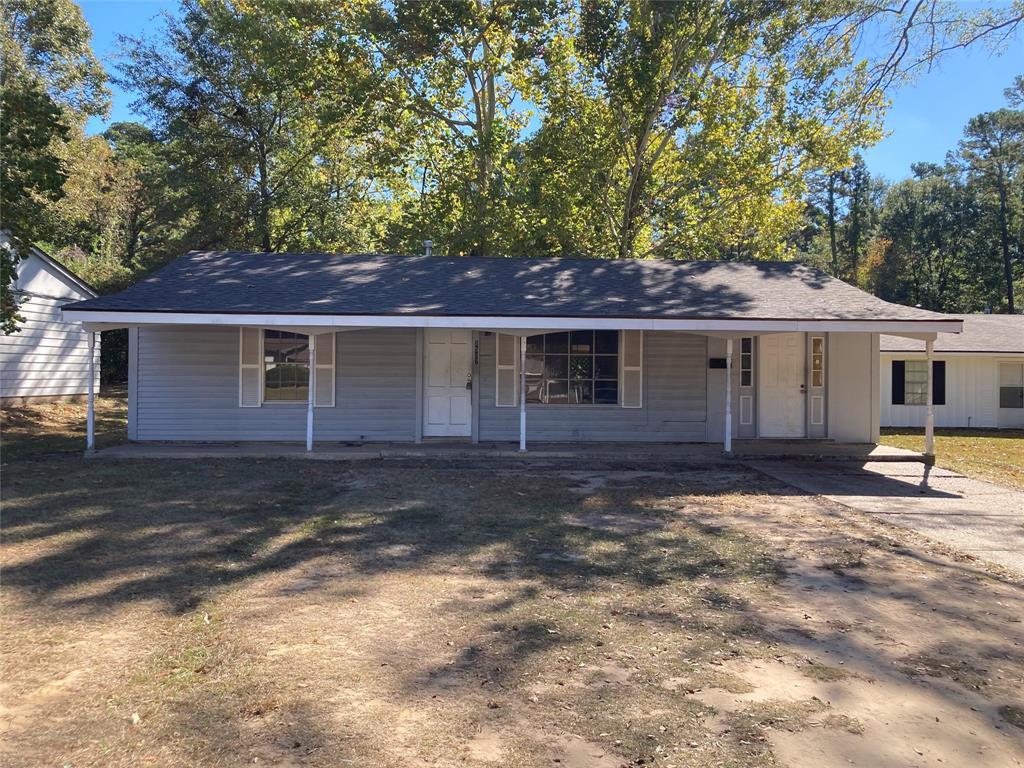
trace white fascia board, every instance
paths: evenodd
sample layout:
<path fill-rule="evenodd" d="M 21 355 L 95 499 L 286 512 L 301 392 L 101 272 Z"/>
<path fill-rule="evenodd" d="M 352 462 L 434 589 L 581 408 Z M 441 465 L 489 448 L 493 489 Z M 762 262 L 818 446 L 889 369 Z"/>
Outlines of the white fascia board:
<path fill-rule="evenodd" d="M 954 357 L 987 358 L 1024 358 L 1024 352 L 964 351 L 950 351 L 934 350 L 933 357 L 949 358 Z M 917 358 L 924 359 L 927 354 L 922 350 L 881 350 L 880 356 L 887 359 L 893 358 L 902 359 L 913 359 Z"/>
<path fill-rule="evenodd" d="M 740 332 L 785 332 L 818 331 L 882 333 L 960 333 L 963 321 L 958 319 L 913 321 L 883 320 L 768 320 L 746 319 L 678 319 L 531 317 L 388 315 L 293 315 L 98 311 L 63 309 L 65 320 L 96 324 L 114 324 L 118 327 L 137 325 L 212 325 L 290 328 L 296 327 L 339 328 L 353 327 L 372 328 L 452 328 L 529 331 L 586 329 L 609 330 L 657 330 Z"/>

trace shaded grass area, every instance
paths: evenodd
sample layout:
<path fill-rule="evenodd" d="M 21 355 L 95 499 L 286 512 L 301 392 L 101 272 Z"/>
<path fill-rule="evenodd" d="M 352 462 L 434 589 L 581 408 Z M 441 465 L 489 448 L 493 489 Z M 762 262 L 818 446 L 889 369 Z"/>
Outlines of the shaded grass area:
<path fill-rule="evenodd" d="M 700 697 L 702 689 L 761 695 L 764 687 L 733 670 L 736 662 L 767 666 L 795 660 L 801 683 L 830 686 L 873 685 L 812 643 L 829 626 L 873 673 L 943 681 L 996 701 L 1000 722 L 1018 726 L 1024 663 L 1005 636 L 1020 622 L 1012 585 L 994 598 L 981 574 L 936 565 L 893 539 L 849 532 L 856 524 L 735 463 L 671 468 L 648 473 L 604 466 L 576 472 L 524 461 L 502 466 L 409 461 L 343 463 L 256 459 L 208 461 L 82 461 L 77 444 L 64 451 L 66 420 L 52 416 L 18 426 L 30 446 L 4 465 L 3 628 L 0 647 L 5 713 L 0 760 L 5 766 L 269 765 L 282 766 L 559 766 L 597 768 L 646 765 L 768 768 L 779 764 L 772 734 L 803 733 L 821 743 L 862 733 L 858 713 L 771 682 L 768 694 L 730 709 Z M 972 611 L 962 625 L 940 626 L 954 610 Z M 968 626 L 986 640 L 959 642 Z M 866 749 L 885 754 L 866 730 Z M 935 645 L 942 633 L 956 641 Z"/>
<path fill-rule="evenodd" d="M 936 461 L 937 465 L 971 477 L 987 480 L 1024 490 L 1024 430 L 946 429 L 935 429 Z M 923 452 L 924 444 L 924 429 L 902 428 L 882 428 L 881 442 L 890 446 Z"/>
<path fill-rule="evenodd" d="M 337 465 L 323 462 L 87 462 L 69 457 L 24 462 L 6 484 L 4 673 L 19 698 L 46 706 L 47 729 L 32 729 L 10 741 L 9 765 L 62 761 L 74 764 L 134 765 L 155 758 L 170 765 L 246 763 L 403 765 L 472 753 L 473 735 L 489 728 L 502 730 L 504 765 L 532 765 L 550 761 L 551 742 L 571 734 L 629 762 L 693 751 L 707 707 L 658 682 L 684 673 L 698 680 L 711 663 L 768 642 L 748 606 L 785 574 L 767 543 L 666 511 L 665 500 L 684 493 L 695 504 L 707 490 L 697 482 L 665 480 L 582 498 L 565 479 L 539 474 Z M 766 765 L 763 750 L 726 735 L 715 750 L 732 765 Z M 62 692 L 72 700 L 53 710 L 38 683 L 81 667 L 85 670 Z M 627 515 L 629 528 L 582 526 L 578 515 Z"/>
<path fill-rule="evenodd" d="M 0 461 L 9 462 L 56 453 L 82 453 L 85 449 L 87 405 L 83 402 L 50 402 L 29 405 L 5 406 L 0 410 Z M 122 388 L 112 388 L 102 392 L 96 399 L 95 429 L 97 447 L 102 448 L 126 441 L 127 421 L 127 392 Z"/>

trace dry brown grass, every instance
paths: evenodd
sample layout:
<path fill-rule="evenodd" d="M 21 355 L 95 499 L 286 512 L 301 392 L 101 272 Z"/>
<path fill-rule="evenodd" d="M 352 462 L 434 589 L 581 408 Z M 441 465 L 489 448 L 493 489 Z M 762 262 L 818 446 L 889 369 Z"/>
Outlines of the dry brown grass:
<path fill-rule="evenodd" d="M 5 766 L 77 766 L 538 766 L 617 768 L 624 766 L 828 766 L 819 751 L 851 748 L 838 763 L 881 764 L 909 743 L 932 744 L 947 764 L 968 764 L 982 746 L 994 767 L 1024 758 L 1024 744 L 1008 740 L 1024 688 L 1024 596 L 1019 585 L 943 558 L 907 534 L 788 490 L 736 464 L 629 472 L 598 466 L 581 492 L 580 473 L 553 466 L 389 462 L 357 464 L 276 460 L 117 462 L 38 454 L 6 466 L 2 594 L 0 760 Z M 827 567 L 856 565 L 856 583 Z"/>
<path fill-rule="evenodd" d="M 4 406 L 0 411 L 0 461 L 7 462 L 59 453 L 80 453 L 85 450 L 87 405 L 83 402 L 52 402 L 32 405 Z M 126 392 L 119 389 L 104 392 L 96 398 L 96 441 L 99 448 L 124 442 L 126 438 L 127 420 Z"/>

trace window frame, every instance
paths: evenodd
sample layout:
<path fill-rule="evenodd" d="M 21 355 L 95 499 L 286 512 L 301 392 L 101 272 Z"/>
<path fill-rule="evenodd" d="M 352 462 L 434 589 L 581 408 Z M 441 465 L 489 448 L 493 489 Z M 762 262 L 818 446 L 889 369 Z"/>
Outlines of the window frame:
<path fill-rule="evenodd" d="M 592 336 L 591 351 L 587 353 L 576 353 L 576 356 L 587 357 L 591 360 L 591 376 L 587 379 L 574 379 L 578 381 L 590 382 L 592 402 L 550 402 L 529 399 L 530 378 L 538 379 L 536 375 L 527 373 L 525 377 L 527 384 L 526 406 L 530 407 L 613 408 L 624 408 L 622 391 L 623 373 L 623 357 L 622 352 L 623 340 L 621 331 L 614 331 L 615 337 L 616 353 L 597 353 L 596 336 Z M 568 368 L 565 380 L 570 391 L 574 380 L 572 376 L 572 333 L 600 333 L 603 329 L 577 329 L 564 331 L 555 331 L 521 339 L 521 344 L 528 344 L 530 339 L 539 337 L 544 339 L 545 350 L 539 353 L 526 351 L 525 358 L 528 364 L 532 354 L 535 358 L 539 355 L 545 368 L 547 357 L 561 357 L 563 353 L 547 353 L 547 337 L 564 333 L 567 338 L 565 357 Z M 612 382 L 616 384 L 616 402 L 596 402 L 596 394 L 598 382 Z M 597 357 L 615 358 L 615 379 L 597 377 Z M 547 382 L 548 378 L 542 372 L 538 378 L 543 382 Z M 519 385 L 519 377 L 517 376 L 517 388 Z"/>
<path fill-rule="evenodd" d="M 307 344 L 307 357 L 309 353 L 310 335 L 291 331 L 283 331 L 272 328 L 262 328 L 260 336 L 261 356 L 261 402 L 264 406 L 269 405 L 273 406 L 280 405 L 290 406 L 299 405 L 307 405 L 310 397 L 315 398 L 315 393 L 310 392 L 312 382 L 312 367 L 308 358 L 304 365 L 307 371 L 307 396 L 303 399 L 267 399 L 266 376 L 267 371 L 266 350 L 266 335 L 268 331 L 272 332 L 292 334 L 296 337 L 305 336 Z"/>
<path fill-rule="evenodd" d="M 927 406 L 928 368 L 928 361 L 924 359 L 909 359 L 904 361 L 903 383 L 904 387 L 904 400 L 903 405 L 910 406 Z M 909 378 L 912 366 L 922 378 L 915 380 Z M 911 384 L 921 387 L 919 392 L 911 389 Z"/>
<path fill-rule="evenodd" d="M 997 360 L 996 386 L 996 404 L 998 410 L 1011 410 L 1015 411 L 1024 408 L 1024 362 L 1013 360 Z M 1016 368 L 1020 370 L 1021 376 L 1021 385 L 1003 385 L 1003 367 L 1010 368 Z M 1003 405 L 1003 390 L 1020 390 L 1017 400 L 1021 405 Z"/>

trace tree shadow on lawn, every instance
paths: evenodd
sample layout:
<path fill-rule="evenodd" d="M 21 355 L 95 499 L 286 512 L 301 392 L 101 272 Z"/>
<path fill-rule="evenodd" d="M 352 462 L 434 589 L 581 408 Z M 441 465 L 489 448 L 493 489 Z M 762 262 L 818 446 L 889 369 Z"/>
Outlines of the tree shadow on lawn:
<path fill-rule="evenodd" d="M 89 463 L 68 459 L 45 463 L 25 463 L 5 479 L 5 540 L 15 559 L 4 570 L 6 586 L 62 609 L 102 610 L 121 602 L 157 600 L 170 613 L 184 613 L 233 584 L 323 558 L 354 574 L 369 575 L 474 563 L 481 574 L 498 579 L 514 576 L 569 591 L 597 588 L 604 581 L 649 586 L 707 575 L 731 579 L 777 579 L 783 573 L 768 551 L 746 559 L 729 558 L 729 549 L 746 546 L 729 533 L 691 520 L 692 537 L 666 533 L 672 514 L 643 505 L 646 492 L 636 488 L 614 500 L 614 514 L 652 522 L 643 532 L 612 526 L 589 527 L 570 518 L 581 509 L 581 498 L 567 490 L 565 481 L 526 474 L 519 477 L 294 461 L 130 462 Z"/>
<path fill-rule="evenodd" d="M 820 654 L 823 642 L 834 641 L 860 665 L 893 665 L 874 639 L 833 629 L 811 633 L 774 615 L 765 595 L 792 579 L 792 561 L 768 533 L 785 538 L 788 523 L 763 513 L 764 530 L 738 527 L 714 517 L 734 506 L 808 497 L 733 464 L 687 473 L 579 494 L 560 473 L 529 470 L 511 474 L 405 466 L 266 460 L 87 463 L 67 459 L 26 463 L 5 479 L 5 586 L 9 598 L 62 615 L 101 616 L 123 605 L 144 601 L 171 617 L 182 616 L 228 592 L 277 576 L 285 601 L 290 590 L 318 593 L 326 600 L 345 600 L 369 578 L 460 572 L 497 587 L 476 594 L 472 588 L 438 595 L 437 614 L 487 616 L 481 630 L 488 639 L 456 648 L 443 663 L 417 659 L 419 637 L 390 637 L 380 644 L 380 665 L 395 657 L 415 660 L 395 681 L 397 698 L 423 700 L 439 695 L 488 712 L 492 696 L 501 711 L 488 717 L 514 731 L 517 725 L 501 695 L 521 694 L 530 676 L 559 653 L 569 684 L 547 694 L 546 716 L 574 711 L 573 731 L 599 741 L 602 733 L 630 731 L 619 750 L 640 759 L 652 747 L 644 735 L 667 725 L 681 739 L 701 738 L 700 718 L 709 708 L 660 684 L 670 670 L 714 662 L 760 645 L 797 653 Z M 875 605 L 885 602 L 934 617 L 936 669 L 946 669 L 955 627 L 941 627 L 947 616 L 970 615 L 977 629 L 997 636 L 1007 628 L 1005 613 L 1024 612 L 1024 593 L 1018 583 L 1003 582 L 999 612 L 973 598 L 965 605 L 964 591 L 983 577 L 967 565 L 927 559 L 918 547 L 881 540 L 869 528 L 825 508 L 830 524 L 811 526 L 800 546 L 823 560 L 807 584 L 809 606 L 826 593 L 861 621 L 887 625 L 893 618 Z M 647 682 L 616 687 L 579 683 L 579 664 L 591 669 L 603 663 L 605 648 L 637 647 L 636 669 L 624 674 Z M 843 555 L 852 540 L 888 569 L 925 567 L 933 577 L 925 581 L 859 572 L 856 558 Z M 724 747 L 757 759 L 766 744 L 744 745 L 724 736 Z M 1021 666 L 1022 660 L 999 646 L 983 646 L 998 662 Z M 723 486 L 721 476 L 734 476 L 735 484 Z M 306 702 L 316 712 L 327 705 Z"/>

